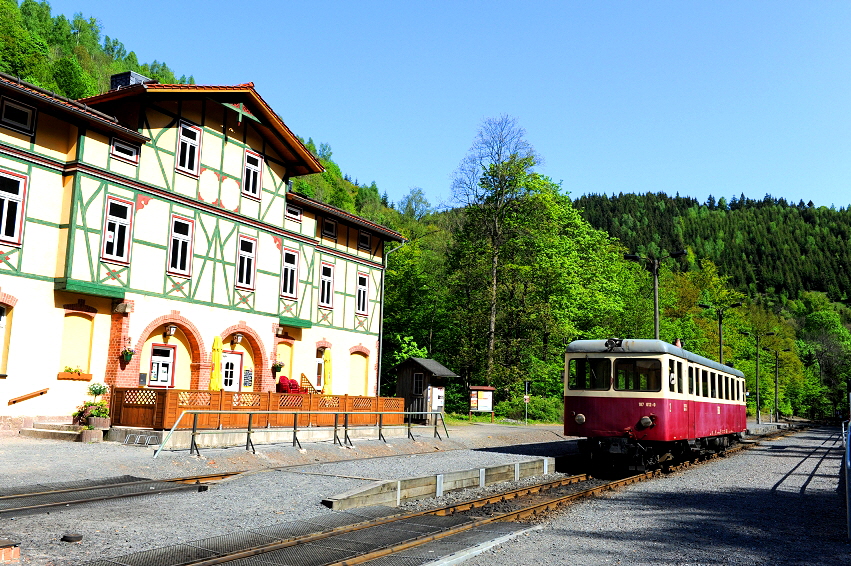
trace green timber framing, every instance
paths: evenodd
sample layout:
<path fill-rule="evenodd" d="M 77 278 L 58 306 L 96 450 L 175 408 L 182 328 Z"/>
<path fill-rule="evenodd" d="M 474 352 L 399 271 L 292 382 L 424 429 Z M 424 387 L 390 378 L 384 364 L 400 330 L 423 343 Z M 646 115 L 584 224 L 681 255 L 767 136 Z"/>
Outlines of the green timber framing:
<path fill-rule="evenodd" d="M 113 157 L 109 156 L 107 170 L 82 161 L 88 130 L 79 127 L 75 161 L 65 162 L 38 152 L 34 133 L 28 151 L 23 148 L 0 143 L 0 154 L 25 166 L 30 179 L 34 167 L 73 176 L 70 223 L 57 225 L 37 217 L 37 208 L 26 202 L 24 232 L 28 224 L 42 224 L 67 231 L 68 245 L 65 251 L 65 275 L 55 278 L 21 272 L 21 259 L 26 247 L 3 249 L 0 253 L 0 272 L 10 275 L 45 280 L 53 279 L 55 288 L 80 293 L 120 299 L 127 293 L 157 296 L 220 308 L 247 311 L 276 318 L 282 325 L 308 328 L 321 320 L 317 310 L 316 255 L 345 269 L 344 281 L 352 280 L 348 272 L 353 266 L 359 272 L 368 273 L 374 289 L 379 289 L 382 264 L 325 245 L 314 235 L 283 228 L 266 221 L 273 198 L 286 198 L 286 183 L 283 175 L 268 175 L 266 179 L 275 179 L 274 189 L 262 188 L 271 200 L 258 219 L 217 207 L 174 192 L 168 184 L 163 188 L 140 182 L 138 166 L 135 179 L 110 170 Z M 162 288 L 156 291 L 131 287 L 132 266 L 116 266 L 100 260 L 100 248 L 89 245 L 102 237 L 103 216 L 87 217 L 88 210 L 95 202 L 104 200 L 107 194 L 120 196 L 137 203 L 140 196 L 168 201 L 169 211 L 193 218 L 199 228 L 194 237 L 204 236 L 208 248 L 202 252 L 194 251 L 193 256 L 202 262 L 196 274 L 175 286 L 178 280 L 167 273 L 164 265 Z M 192 280 L 202 278 L 205 269 L 221 268 L 222 278 L 221 285 L 232 288 L 226 274 L 234 267 L 234 259 L 224 257 L 223 247 L 236 233 L 265 233 L 288 247 L 297 248 L 308 266 L 307 273 L 299 273 L 299 301 L 280 298 L 278 312 L 256 311 L 243 300 L 238 300 L 236 292 L 226 294 L 230 299 L 227 303 L 199 298 L 197 285 L 193 289 Z M 322 325 L 345 330 L 370 334 L 354 311 L 355 293 L 335 289 L 335 296 L 342 297 L 342 320 L 356 320 L 354 327 Z M 89 247 L 86 252 L 88 277 L 71 277 L 77 231 L 84 235 L 83 241 Z M 384 237 L 375 238 L 376 245 L 371 254 L 374 258 L 383 239 L 401 240 L 400 236 L 382 227 L 375 226 Z M 157 145 L 157 137 L 150 136 L 144 146 L 153 149 L 162 169 L 161 152 L 175 152 Z M 135 238 L 131 232 L 131 247 L 144 246 L 163 249 L 164 245 Z M 84 179 L 97 183 L 97 189 L 84 197 L 80 182 Z M 274 161 L 264 149 L 264 167 L 273 167 Z M 340 211 L 336 219 L 346 222 L 351 216 Z M 258 270 L 260 274 L 280 278 L 280 273 Z M 299 206 L 312 205 L 303 197 L 299 197 Z M 330 208 L 323 204 L 318 210 L 327 214 Z M 370 319 L 378 316 L 376 309 L 370 308 Z M 218 133 L 205 127 L 204 136 Z M 222 171 L 215 171 L 221 179 L 227 175 Z M 373 306 L 379 301 L 371 298 Z M 313 312 L 304 312 L 311 306 Z M 232 143 L 233 139 L 221 136 Z"/>

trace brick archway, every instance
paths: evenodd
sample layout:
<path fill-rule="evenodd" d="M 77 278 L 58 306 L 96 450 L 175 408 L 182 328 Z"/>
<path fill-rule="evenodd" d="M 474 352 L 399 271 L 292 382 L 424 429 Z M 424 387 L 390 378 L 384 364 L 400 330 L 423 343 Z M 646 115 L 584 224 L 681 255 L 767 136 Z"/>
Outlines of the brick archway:
<path fill-rule="evenodd" d="M 188 342 L 191 355 L 190 372 L 190 389 L 207 389 L 209 385 L 210 371 L 210 354 L 206 349 L 200 332 L 193 322 L 176 311 L 172 311 L 170 314 L 161 316 L 150 322 L 140 334 L 135 347 L 136 353 L 130 362 L 121 364 L 121 369 L 117 376 L 115 385 L 121 387 L 133 387 L 138 386 L 138 376 L 140 368 L 141 351 L 145 343 L 156 328 L 166 324 L 172 324 L 176 326 L 182 331 Z M 124 345 L 119 344 L 111 345 L 110 358 L 118 359 L 121 349 Z"/>
<path fill-rule="evenodd" d="M 350 354 L 354 354 L 356 353 L 361 354 L 367 357 L 371 356 L 370 355 L 370 351 L 365 347 L 361 344 L 351 347 L 349 350 Z"/>
<path fill-rule="evenodd" d="M 254 354 L 254 359 L 255 391 L 274 391 L 274 382 L 271 370 L 271 366 L 270 357 L 264 349 L 262 340 L 257 332 L 243 321 L 239 321 L 237 325 L 230 326 L 220 333 L 223 343 L 227 343 L 230 336 L 237 333 L 241 334 L 251 347 Z"/>

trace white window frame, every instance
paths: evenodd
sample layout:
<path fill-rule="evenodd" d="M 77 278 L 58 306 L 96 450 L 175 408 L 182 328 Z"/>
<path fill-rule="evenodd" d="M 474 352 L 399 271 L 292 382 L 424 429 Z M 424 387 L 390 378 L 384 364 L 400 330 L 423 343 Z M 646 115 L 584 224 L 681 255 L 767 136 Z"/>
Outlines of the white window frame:
<path fill-rule="evenodd" d="M 175 167 L 178 172 L 184 173 L 195 177 L 199 176 L 202 135 L 202 128 L 187 121 L 180 120 L 178 128 L 177 143 L 177 147 L 175 155 Z M 187 155 L 187 166 L 180 166 L 180 164 L 184 148 L 185 147 L 187 152 L 194 147 L 195 151 L 194 162 L 190 168 Z M 184 128 L 197 131 L 197 141 L 183 135 Z"/>
<path fill-rule="evenodd" d="M 300 222 L 302 221 L 302 213 L 303 213 L 302 209 L 290 204 L 286 204 L 286 217 L 295 221 Z"/>
<path fill-rule="evenodd" d="M 357 272 L 356 279 L 356 314 L 365 316 L 368 315 L 369 295 L 369 275 L 364 272 Z"/>
<path fill-rule="evenodd" d="M 258 242 L 256 238 L 240 234 L 237 240 L 237 252 L 235 270 L 235 283 L 237 288 L 251 290 L 255 289 L 257 263 L 257 248 Z M 241 280 L 241 273 L 244 273 L 241 267 L 242 261 L 250 262 L 250 281 Z M 242 242 L 252 242 L 252 252 L 242 250 Z"/>
<path fill-rule="evenodd" d="M 180 215 L 173 214 L 171 217 L 167 272 L 172 275 L 176 275 L 188 277 L 191 276 L 194 253 L 194 220 L 188 218 Z M 180 244 L 185 244 L 185 258 L 186 267 L 182 269 L 173 266 L 174 253 L 176 242 L 180 250 Z M 175 225 L 179 222 L 189 225 L 188 235 L 179 234 L 175 230 Z"/>
<path fill-rule="evenodd" d="M 20 246 L 22 242 L 23 229 L 28 177 L 22 174 L 2 169 L 0 169 L 0 176 L 9 179 L 17 180 L 19 184 L 19 191 L 18 195 L 14 195 L 0 191 L 0 242 L 16 246 Z M 17 209 L 14 220 L 15 224 L 12 236 L 6 235 L 8 209 L 10 202 L 17 203 Z"/>
<path fill-rule="evenodd" d="M 141 149 L 139 145 L 129 143 L 117 138 L 112 138 L 111 142 L 110 153 L 111 156 L 134 165 L 138 165 L 140 152 Z M 120 152 L 119 149 L 126 151 L 129 155 Z"/>
<path fill-rule="evenodd" d="M 368 231 L 360 230 L 358 237 L 358 248 L 362 250 L 370 251 L 372 248 L 372 235 Z"/>
<path fill-rule="evenodd" d="M 243 195 L 256 200 L 261 200 L 262 184 L 262 172 L 264 161 L 262 155 L 251 150 L 245 149 L 244 156 L 244 172 L 242 184 L 242 191 Z M 256 165 L 249 164 L 249 157 L 257 158 L 258 164 Z"/>
<path fill-rule="evenodd" d="M 101 258 L 106 261 L 126 264 L 130 264 L 130 254 L 132 235 L 132 228 L 134 213 L 134 203 L 114 196 L 108 196 L 105 202 L 104 217 L 104 222 L 102 236 L 102 241 Z M 110 240 L 110 233 L 114 240 L 123 225 L 125 228 L 125 244 L 121 255 L 107 253 L 107 245 Z M 109 209 L 112 203 L 127 207 L 128 212 L 127 219 L 110 216 Z M 114 223 L 115 227 L 114 231 L 110 231 L 110 223 Z"/>
<path fill-rule="evenodd" d="M 327 309 L 333 309 L 334 279 L 334 264 L 323 262 L 320 263 L 319 292 L 318 303 L 319 307 Z M 325 275 L 325 268 L 327 268 L 331 271 L 329 275 Z"/>
<path fill-rule="evenodd" d="M 323 218 L 322 224 L 321 235 L 323 237 L 336 240 L 338 231 L 337 230 L 337 222 L 331 219 Z"/>
<path fill-rule="evenodd" d="M 0 124 L 13 130 L 30 135 L 34 135 L 37 113 L 36 108 L 5 97 L 0 100 Z M 28 123 L 22 123 L 10 120 L 5 117 L 6 106 L 11 106 L 16 108 L 29 114 L 29 118 Z"/>
<path fill-rule="evenodd" d="M 293 249 L 284 247 L 282 253 L 282 267 L 281 290 L 281 296 L 286 298 L 297 299 L 299 279 L 298 275 L 299 267 L 299 252 Z M 287 254 L 292 254 L 296 257 L 294 263 L 287 263 L 286 258 Z"/>

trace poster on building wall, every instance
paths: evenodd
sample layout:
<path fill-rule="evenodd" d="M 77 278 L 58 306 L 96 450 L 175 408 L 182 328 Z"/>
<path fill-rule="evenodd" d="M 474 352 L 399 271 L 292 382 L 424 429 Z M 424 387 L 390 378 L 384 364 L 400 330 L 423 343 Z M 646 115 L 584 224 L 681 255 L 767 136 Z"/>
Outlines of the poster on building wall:
<path fill-rule="evenodd" d="M 243 387 L 253 387 L 253 371 L 250 369 L 244 369 L 243 378 Z"/>

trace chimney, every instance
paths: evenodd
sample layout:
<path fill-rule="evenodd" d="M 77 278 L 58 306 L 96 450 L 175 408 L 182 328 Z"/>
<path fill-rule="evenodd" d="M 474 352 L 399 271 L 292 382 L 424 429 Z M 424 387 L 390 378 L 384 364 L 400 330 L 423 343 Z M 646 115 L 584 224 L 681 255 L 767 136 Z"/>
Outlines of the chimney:
<path fill-rule="evenodd" d="M 115 74 L 111 76 L 110 89 L 111 91 L 120 89 L 120 88 L 134 85 L 155 82 L 151 79 L 142 75 L 132 71 L 126 71 L 126 72 Z"/>

